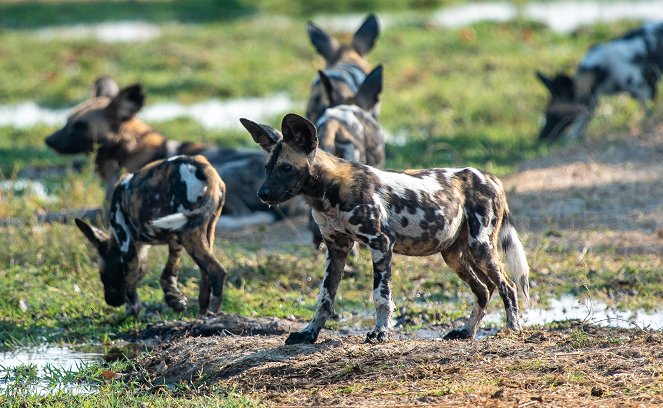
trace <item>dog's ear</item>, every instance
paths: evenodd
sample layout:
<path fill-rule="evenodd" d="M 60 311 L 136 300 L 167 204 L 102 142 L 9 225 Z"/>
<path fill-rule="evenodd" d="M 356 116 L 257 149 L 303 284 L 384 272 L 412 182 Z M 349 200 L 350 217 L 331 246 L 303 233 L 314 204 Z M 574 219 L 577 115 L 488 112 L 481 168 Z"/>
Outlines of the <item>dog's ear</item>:
<path fill-rule="evenodd" d="M 308 34 L 311 42 L 319 54 L 325 58 L 328 63 L 332 63 L 336 57 L 340 46 L 337 40 L 330 36 L 312 22 L 308 21 Z"/>
<path fill-rule="evenodd" d="M 573 100 L 575 97 L 575 81 L 569 76 L 565 74 L 559 74 L 552 80 L 552 87 L 551 92 L 554 97 L 556 97 L 567 100 Z"/>
<path fill-rule="evenodd" d="M 375 15 L 370 13 L 365 20 L 355 33 L 353 39 L 352 46 L 362 57 L 372 49 L 379 34 L 379 26 L 378 21 Z"/>
<path fill-rule="evenodd" d="M 282 132 L 285 143 L 301 150 L 307 155 L 313 155 L 318 145 L 317 131 L 313 123 L 298 115 L 291 113 L 283 117 L 282 126 Z"/>
<path fill-rule="evenodd" d="M 122 89 L 117 96 L 114 97 L 106 109 L 111 116 L 122 121 L 126 121 L 132 118 L 143 106 L 145 98 L 145 93 L 143 87 L 139 84 L 135 84 Z"/>
<path fill-rule="evenodd" d="M 107 234 L 103 231 L 97 228 L 92 226 L 79 218 L 75 218 L 75 223 L 77 227 L 81 230 L 84 235 L 95 247 L 99 252 L 102 252 L 106 245 L 109 238 Z"/>
<path fill-rule="evenodd" d="M 548 90 L 552 93 L 552 79 L 543 74 L 541 71 L 537 70 L 536 73 L 537 78 L 541 81 Z"/>
<path fill-rule="evenodd" d="M 109 76 L 101 76 L 95 80 L 91 92 L 91 98 L 104 96 L 106 97 L 113 98 L 118 95 L 119 91 L 119 86 L 116 81 Z"/>
<path fill-rule="evenodd" d="M 333 89 L 333 85 L 331 79 L 324 73 L 325 72 L 320 70 L 318 71 L 320 79 L 320 80 L 323 86 L 325 93 L 330 104 L 330 106 L 334 106 L 335 105 Z"/>
<path fill-rule="evenodd" d="M 274 145 L 283 138 L 280 132 L 271 126 L 258 124 L 250 120 L 244 118 L 240 118 L 240 122 L 251 135 L 253 139 L 261 148 L 267 152 L 270 152 Z"/>
<path fill-rule="evenodd" d="M 383 82 L 383 66 L 379 65 L 374 70 L 369 73 L 359 88 L 355 97 L 355 102 L 357 106 L 367 111 L 377 104 L 379 100 L 379 96 L 382 90 Z"/>

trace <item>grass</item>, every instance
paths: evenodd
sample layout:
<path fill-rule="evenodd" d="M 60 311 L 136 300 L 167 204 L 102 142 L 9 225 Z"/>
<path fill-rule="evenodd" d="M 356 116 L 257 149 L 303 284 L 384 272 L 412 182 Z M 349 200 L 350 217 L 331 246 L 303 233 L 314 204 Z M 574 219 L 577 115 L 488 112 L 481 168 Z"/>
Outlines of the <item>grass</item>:
<path fill-rule="evenodd" d="M 322 65 L 305 36 L 306 19 L 317 12 L 396 10 L 417 6 L 409 20 L 384 30 L 368 60 L 385 65 L 385 89 L 382 99 L 381 121 L 395 138 L 387 144 L 387 168 L 473 165 L 506 176 L 522 162 L 556 148 L 539 145 L 535 138 L 547 94 L 534 77 L 535 69 L 571 71 L 590 44 L 603 41 L 637 25 L 633 21 L 591 26 L 570 35 L 557 34 L 531 21 L 477 24 L 467 28 L 448 30 L 428 25 L 425 10 L 446 1 L 347 0 L 340 2 L 283 2 L 274 0 L 221 2 L 206 0 L 190 4 L 172 1 L 136 2 L 45 1 L 8 2 L 0 5 L 0 94 L 5 104 L 32 101 L 50 108 L 68 108 L 85 99 L 92 81 L 102 73 L 113 75 L 120 84 L 143 83 L 148 93 L 148 104 L 173 100 L 186 104 L 213 98 L 228 98 L 287 93 L 302 109 L 314 74 Z M 105 306 L 96 266 L 96 255 L 72 225 L 32 225 L 35 213 L 99 205 L 104 195 L 89 158 L 82 158 L 82 172 L 42 179 L 52 199 L 46 200 L 28 192 L 0 191 L 0 217 L 18 217 L 25 225 L 0 228 L 0 348 L 11 348 L 42 343 L 108 343 L 119 338 L 129 338 L 150 323 L 197 316 L 195 306 L 178 315 L 164 305 L 157 276 L 167 257 L 164 248 L 153 248 L 149 273 L 138 290 L 146 312 L 141 320 L 125 316 L 123 310 Z M 660 304 L 660 256 L 589 253 L 581 259 L 554 240 L 525 236 L 532 265 L 533 292 L 541 305 L 564 293 L 597 298 L 623 309 L 653 308 Z M 222 310 L 247 316 L 312 317 L 322 265 L 307 246 L 283 246 L 279 252 L 265 251 L 260 242 L 249 244 L 221 238 L 216 251 L 231 273 Z M 252 406 L 261 403 L 225 389 L 143 389 L 129 381 L 101 382 L 100 371 L 131 368 L 102 364 L 81 370 L 78 374 L 52 371 L 54 382 L 98 381 L 99 392 L 91 396 L 54 394 L 43 396 L 16 393 L 0 395 L 2 405 L 171 406 L 207 405 Z M 394 263 L 394 294 L 398 316 L 411 330 L 433 324 L 446 324 L 468 314 L 472 303 L 468 288 L 437 257 L 417 258 L 396 257 Z M 27 128 L 0 127 L 0 178 L 13 181 L 27 168 L 70 164 L 74 158 L 57 155 L 45 147 L 42 139 L 57 128 L 40 125 Z M 92 39 L 45 39 L 27 30 L 48 25 L 97 22 L 100 15 L 109 20 L 142 18 L 160 26 L 160 38 L 137 44 L 100 43 Z M 152 124 L 174 139 L 233 145 L 251 145 L 245 132 L 209 130 L 187 118 Z M 625 98 L 606 98 L 588 132 L 596 138 L 609 129 L 612 133 L 634 129 L 639 120 L 637 104 Z M 372 274 L 362 273 L 342 281 L 337 307 L 341 317 L 372 310 Z M 198 287 L 198 269 L 185 256 L 180 281 L 184 294 L 195 300 Z M 9 374 L 34 382 L 37 374 L 28 366 Z M 369 254 L 363 251 L 357 265 L 364 271 L 370 270 Z M 438 393 L 455 392 L 447 386 Z M 501 308 L 495 299 L 490 307 Z M 581 334 L 573 338 L 582 345 Z M 355 387 L 338 392 L 356 392 Z M 289 16 L 276 19 L 274 13 Z"/>

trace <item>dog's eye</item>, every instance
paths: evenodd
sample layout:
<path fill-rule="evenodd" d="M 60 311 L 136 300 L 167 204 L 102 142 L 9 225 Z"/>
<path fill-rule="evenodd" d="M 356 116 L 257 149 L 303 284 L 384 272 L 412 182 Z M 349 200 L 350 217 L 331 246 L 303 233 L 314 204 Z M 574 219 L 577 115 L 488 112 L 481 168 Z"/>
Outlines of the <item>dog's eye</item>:
<path fill-rule="evenodd" d="M 293 166 L 289 164 L 284 164 L 281 166 L 281 170 L 284 172 L 288 173 L 292 171 L 293 170 Z"/>

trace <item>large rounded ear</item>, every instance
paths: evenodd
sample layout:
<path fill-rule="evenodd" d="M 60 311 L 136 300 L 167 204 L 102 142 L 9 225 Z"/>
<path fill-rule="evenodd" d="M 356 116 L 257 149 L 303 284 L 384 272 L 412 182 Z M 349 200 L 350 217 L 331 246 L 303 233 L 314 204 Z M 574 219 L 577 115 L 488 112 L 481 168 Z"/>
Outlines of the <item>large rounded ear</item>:
<path fill-rule="evenodd" d="M 139 84 L 135 84 L 122 89 L 117 96 L 112 99 L 106 110 L 112 117 L 124 121 L 131 119 L 143 106 L 145 98 L 145 93 L 143 87 Z"/>
<path fill-rule="evenodd" d="M 355 33 L 353 39 L 352 46 L 359 54 L 363 56 L 369 52 L 373 48 L 375 41 L 379 35 L 379 26 L 377 18 L 374 14 L 369 14 L 365 20 Z"/>
<path fill-rule="evenodd" d="M 541 71 L 537 70 L 536 73 L 537 78 L 541 81 L 548 90 L 552 93 L 552 79 L 544 75 Z"/>
<path fill-rule="evenodd" d="M 333 90 L 333 86 L 332 82 L 329 78 L 324 72 L 324 71 L 319 70 L 318 72 L 319 74 L 320 80 L 323 86 L 325 93 L 330 104 L 330 106 L 334 106 L 335 104 Z"/>
<path fill-rule="evenodd" d="M 283 138 L 280 132 L 271 126 L 258 124 L 250 120 L 244 118 L 240 118 L 240 122 L 251 135 L 253 139 L 261 148 L 267 152 L 270 152 L 274 145 Z"/>
<path fill-rule="evenodd" d="M 369 110 L 378 103 L 383 84 L 383 66 L 379 65 L 374 70 L 369 73 L 359 88 L 355 97 L 355 104 L 364 110 L 368 111 Z"/>
<path fill-rule="evenodd" d="M 340 46 L 337 40 L 330 36 L 312 22 L 308 21 L 308 34 L 311 42 L 319 54 L 324 57 L 327 62 L 330 63 L 334 62 Z"/>
<path fill-rule="evenodd" d="M 77 227 L 81 230 L 86 238 L 94 245 L 97 250 L 101 252 L 105 246 L 108 240 L 108 235 L 103 231 L 97 228 L 90 225 L 81 219 L 79 218 L 75 218 L 75 223 Z"/>
<path fill-rule="evenodd" d="M 568 100 L 573 100 L 575 97 L 575 83 L 573 79 L 569 76 L 565 74 L 559 74 L 552 80 L 552 87 L 551 92 L 555 98 L 556 97 Z"/>
<path fill-rule="evenodd" d="M 310 155 L 314 153 L 318 145 L 317 131 L 313 123 L 298 115 L 291 113 L 283 117 L 282 126 L 282 132 L 285 143 L 304 152 L 305 154 Z"/>
<path fill-rule="evenodd" d="M 119 86 L 116 81 L 109 76 L 102 76 L 97 78 L 92 88 L 91 93 L 91 98 L 104 96 L 106 97 L 113 98 L 119 94 Z"/>

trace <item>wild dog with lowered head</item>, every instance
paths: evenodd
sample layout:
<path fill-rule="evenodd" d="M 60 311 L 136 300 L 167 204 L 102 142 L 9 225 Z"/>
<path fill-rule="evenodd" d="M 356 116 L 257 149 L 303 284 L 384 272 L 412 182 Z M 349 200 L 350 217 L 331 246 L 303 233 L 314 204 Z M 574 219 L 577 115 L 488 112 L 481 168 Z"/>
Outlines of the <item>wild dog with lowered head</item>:
<path fill-rule="evenodd" d="M 266 214 L 270 209 L 255 196 L 255 192 L 262 182 L 264 174 L 265 153 L 259 149 L 235 148 L 219 148 L 195 142 L 181 142 L 168 139 L 159 132 L 136 117 L 136 113 L 144 106 L 145 92 L 142 86 L 137 84 L 120 89 L 116 82 L 109 77 L 101 77 L 95 82 L 90 99 L 76 107 L 70 115 L 64 127 L 46 138 L 46 144 L 57 152 L 64 154 L 87 153 L 95 152 L 96 169 L 106 184 L 106 198 L 109 202 L 114 186 L 123 168 L 130 172 L 134 172 L 150 162 L 179 155 L 191 155 L 202 154 L 210 161 L 226 181 L 228 192 L 224 209 L 224 215 L 245 216 L 256 214 L 265 214 L 273 218 L 278 218 L 280 214 Z"/>
<path fill-rule="evenodd" d="M 520 331 L 516 285 L 528 297 L 528 267 L 525 253 L 512 222 L 502 184 L 495 176 L 472 168 L 411 170 L 403 172 L 384 171 L 333 156 L 319 149 L 315 126 L 305 119 L 289 113 L 282 121 L 282 133 L 271 127 L 240 119 L 258 145 L 269 153 L 265 180 L 257 195 L 267 203 L 276 204 L 300 194 L 312 208 L 314 217 L 321 230 L 327 249 L 325 274 L 322 282 L 315 316 L 303 330 L 290 334 L 285 344 L 313 343 L 333 310 L 334 301 L 346 260 L 354 241 L 365 243 L 370 247 L 374 274 L 373 296 L 376 310 L 376 327 L 366 335 L 369 342 L 387 340 L 393 305 L 391 294 L 391 259 L 393 253 L 418 256 L 441 253 L 447 263 L 470 287 L 477 299 L 466 325 L 445 335 L 447 339 L 474 338 L 493 290 L 497 288 L 505 307 L 508 329 Z M 498 244 L 504 252 L 515 283 L 505 273 L 498 252 Z"/>
<path fill-rule="evenodd" d="M 384 166 L 385 154 L 385 139 L 383 130 L 376 120 L 367 112 L 379 102 L 379 95 L 382 89 L 382 66 L 380 65 L 368 74 L 355 95 L 348 97 L 342 97 L 334 92 L 334 84 L 323 71 L 319 72 L 321 82 L 330 103 L 316 123 L 320 148 L 335 156 L 380 168 Z M 318 228 L 311 218 L 310 225 L 313 236 L 314 247 L 319 248 L 322 241 L 322 237 Z"/>
<path fill-rule="evenodd" d="M 370 13 L 354 34 L 352 44 L 343 44 L 323 31 L 320 27 L 309 21 L 308 26 L 308 34 L 311 42 L 321 56 L 325 59 L 326 65 L 324 73 L 333 82 L 333 90 L 335 99 L 343 99 L 355 95 L 368 74 L 370 68 L 365 58 L 366 54 L 372 49 L 379 34 L 379 26 L 376 16 Z M 323 113 L 325 108 L 330 105 L 330 101 L 321 82 L 320 77 L 316 77 L 311 86 L 311 95 L 307 104 L 306 117 L 315 124 Z M 376 119 L 380 105 L 376 104 L 370 110 L 371 115 Z"/>
<path fill-rule="evenodd" d="M 106 302 L 113 307 L 126 304 L 128 312 L 137 315 L 140 309 L 136 286 L 146 273 L 148 245 L 167 244 L 169 248 L 169 257 L 160 279 L 167 304 L 179 312 L 186 308 L 186 298 L 176 286 L 182 249 L 186 250 L 200 268 L 201 280 L 199 291 L 200 313 L 217 312 L 221 304 L 226 271 L 213 254 L 216 223 L 221 213 L 224 203 L 226 188 L 218 173 L 202 155 L 192 156 L 176 156 L 166 160 L 152 162 L 134 174 L 124 176 L 113 191 L 109 216 L 111 227 L 111 235 L 86 223 L 80 219 L 75 220 L 78 227 L 98 251 L 100 272 Z"/>
<path fill-rule="evenodd" d="M 663 69 L 663 23 L 649 23 L 638 29 L 630 31 L 623 36 L 591 48 L 580 63 L 574 78 L 564 74 L 558 74 L 552 79 L 537 71 L 537 77 L 548 89 L 551 96 L 545 112 L 545 123 L 540 132 L 539 139 L 543 141 L 552 142 L 560 137 L 569 126 L 573 125 L 569 135 L 572 140 L 583 136 L 586 127 L 592 117 L 600 96 L 615 93 L 626 92 L 639 101 L 645 111 L 647 99 L 656 100 L 657 84 Z"/>

